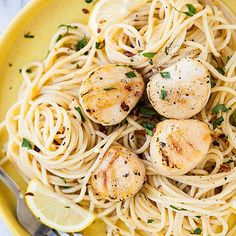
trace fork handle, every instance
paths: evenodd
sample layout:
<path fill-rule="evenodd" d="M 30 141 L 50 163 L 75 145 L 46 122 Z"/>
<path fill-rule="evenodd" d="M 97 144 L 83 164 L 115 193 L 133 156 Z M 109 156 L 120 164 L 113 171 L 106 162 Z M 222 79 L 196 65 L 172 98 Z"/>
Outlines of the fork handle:
<path fill-rule="evenodd" d="M 22 194 L 18 186 L 17 185 L 7 173 L 0 167 L 0 180 L 2 180 L 2 181 L 12 192 L 13 193 L 14 193 L 16 197 L 20 196 Z"/>

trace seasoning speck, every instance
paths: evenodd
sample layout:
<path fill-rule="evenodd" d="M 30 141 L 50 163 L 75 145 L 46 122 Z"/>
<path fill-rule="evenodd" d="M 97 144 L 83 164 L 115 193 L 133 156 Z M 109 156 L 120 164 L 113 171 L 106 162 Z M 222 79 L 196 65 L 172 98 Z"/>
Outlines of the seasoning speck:
<path fill-rule="evenodd" d="M 35 36 L 30 33 L 32 32 L 27 32 L 29 33 L 24 34 L 24 38 L 28 38 L 31 39 L 35 37 Z"/>
<path fill-rule="evenodd" d="M 89 14 L 89 10 L 85 8 L 82 9 L 82 10 L 84 14 Z"/>
<path fill-rule="evenodd" d="M 129 111 L 129 106 L 123 101 L 121 104 L 121 108 L 125 111 Z"/>

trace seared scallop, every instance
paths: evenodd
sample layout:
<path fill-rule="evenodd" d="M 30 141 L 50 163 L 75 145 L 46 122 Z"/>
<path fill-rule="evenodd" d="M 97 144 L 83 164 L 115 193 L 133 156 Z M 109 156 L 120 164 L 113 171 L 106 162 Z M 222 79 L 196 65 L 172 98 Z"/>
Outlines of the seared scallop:
<path fill-rule="evenodd" d="M 145 167 L 143 163 L 136 154 L 128 150 L 124 147 L 119 145 L 115 145 L 110 147 L 105 154 L 101 162 L 91 177 L 91 183 L 95 191 L 101 198 L 110 200 L 115 199 L 123 200 L 133 196 L 138 192 L 144 183 L 145 179 Z"/>
<path fill-rule="evenodd" d="M 97 123 L 104 125 L 114 125 L 119 123 L 124 120 L 131 110 L 132 110 L 139 100 L 144 90 L 144 82 L 142 76 L 135 70 L 129 67 L 124 65 L 120 65 L 110 64 L 101 67 L 92 72 L 89 77 L 85 79 L 81 87 L 80 94 L 80 98 L 82 106 L 87 116 L 92 120 Z"/>
<path fill-rule="evenodd" d="M 199 61 L 188 58 L 182 60 L 159 73 L 153 76 L 148 84 L 147 89 L 148 96 L 150 101 L 152 105 L 158 113 L 168 118 L 179 119 L 186 119 L 191 117 L 197 114 L 203 109 L 207 102 L 209 98 L 211 90 L 210 79 L 210 75 L 208 71 Z"/>
<path fill-rule="evenodd" d="M 157 172 L 162 175 L 167 176 L 172 176 L 183 175 L 193 169 L 203 160 L 206 155 L 210 145 L 211 141 L 210 130 L 207 124 L 203 122 L 196 120 L 191 119 L 187 120 L 166 120 L 157 124 L 155 133 L 151 141 L 150 148 L 150 152 L 152 163 Z"/>

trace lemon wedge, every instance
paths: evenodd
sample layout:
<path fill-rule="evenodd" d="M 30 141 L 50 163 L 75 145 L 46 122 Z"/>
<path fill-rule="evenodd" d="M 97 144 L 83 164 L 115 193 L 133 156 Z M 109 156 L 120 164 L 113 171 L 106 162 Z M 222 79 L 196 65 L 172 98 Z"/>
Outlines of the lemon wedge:
<path fill-rule="evenodd" d="M 98 40 L 101 41 L 103 40 L 104 34 L 105 29 L 112 24 L 121 22 L 121 21 L 133 11 L 139 8 L 147 2 L 149 0 L 100 0 L 95 6 L 95 7 L 90 17 L 89 24 L 89 25 L 93 32 L 97 37 Z"/>
<path fill-rule="evenodd" d="M 44 186 L 36 179 L 30 181 L 27 189 L 27 193 L 25 197 L 26 198 L 26 202 L 29 208 L 32 212 L 41 222 L 49 227 L 57 230 L 63 232 L 77 232 L 81 231 L 87 227 L 93 222 L 95 218 L 94 214 L 82 208 L 69 200 L 54 192 L 48 189 Z"/>

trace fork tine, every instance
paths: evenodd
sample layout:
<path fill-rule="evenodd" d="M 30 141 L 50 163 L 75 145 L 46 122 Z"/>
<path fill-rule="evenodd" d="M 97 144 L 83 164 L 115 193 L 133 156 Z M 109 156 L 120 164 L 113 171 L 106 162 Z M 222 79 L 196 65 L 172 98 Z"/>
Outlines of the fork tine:
<path fill-rule="evenodd" d="M 69 233 L 59 232 L 60 236 L 84 236 L 80 233 L 71 233 L 67 234 Z"/>
<path fill-rule="evenodd" d="M 67 234 L 69 233 L 59 232 L 53 229 L 46 235 L 49 236 L 84 236 L 80 233 L 71 233 Z"/>

